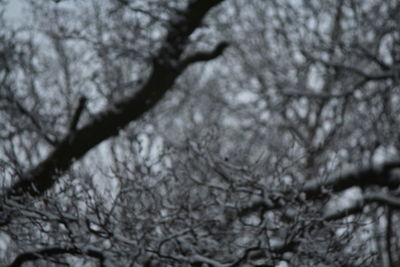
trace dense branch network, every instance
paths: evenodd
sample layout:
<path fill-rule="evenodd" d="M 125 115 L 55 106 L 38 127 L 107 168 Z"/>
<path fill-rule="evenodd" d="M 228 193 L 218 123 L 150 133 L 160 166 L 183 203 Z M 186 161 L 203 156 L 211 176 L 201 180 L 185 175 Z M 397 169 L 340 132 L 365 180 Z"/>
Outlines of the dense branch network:
<path fill-rule="evenodd" d="M 54 222 L 64 225 L 74 225 L 79 234 L 86 233 L 97 243 L 106 239 L 115 245 L 115 250 L 100 251 L 77 245 L 82 243 L 72 241 L 73 246 L 32 248 L 18 255 L 10 266 L 20 266 L 27 261 L 62 259 L 71 255 L 96 258 L 102 267 L 107 257 L 120 259 L 120 248 L 127 247 L 129 256 L 135 248 L 144 255 L 140 262 L 145 266 L 155 258 L 182 265 L 240 266 L 249 262 L 265 259 L 279 260 L 284 253 L 299 250 L 301 258 L 306 251 L 314 252 L 306 245 L 310 241 L 316 241 L 316 252 L 322 251 L 319 246 L 332 239 L 340 241 L 342 237 L 325 236 L 322 232 L 323 242 L 319 242 L 317 230 L 328 230 L 334 233 L 336 220 L 361 220 L 370 216 L 368 204 L 378 204 L 388 210 L 400 208 L 399 188 L 400 184 L 400 162 L 395 161 L 347 172 L 340 172 L 322 177 L 317 174 L 326 169 L 316 165 L 314 150 L 331 149 L 325 145 L 331 142 L 341 149 L 341 142 L 335 143 L 337 125 L 342 125 L 343 120 L 336 120 L 336 114 L 346 114 L 350 101 L 360 88 L 398 79 L 398 71 L 365 48 L 363 55 L 381 69 L 377 71 L 357 67 L 352 60 L 334 59 L 343 33 L 344 1 L 339 1 L 331 33 L 332 44 L 325 50 L 329 56 L 320 58 L 319 52 L 309 45 L 311 52 L 301 51 L 308 62 L 304 69 L 317 65 L 327 75 L 320 92 L 301 82 L 287 83 L 291 76 L 281 71 L 280 65 L 268 60 L 270 54 L 275 57 L 274 53 L 268 50 L 261 57 L 259 65 L 256 60 L 245 62 L 251 65 L 249 76 L 243 77 L 243 84 L 252 82 L 251 77 L 259 72 L 261 88 L 267 92 L 274 83 L 281 90 L 277 97 L 271 97 L 267 102 L 272 112 L 276 111 L 293 126 L 286 126 L 293 134 L 312 162 L 298 172 L 288 173 L 292 180 L 288 186 L 280 180 L 286 172 L 281 172 L 278 158 L 276 177 L 267 172 L 274 168 L 248 170 L 243 168 L 227 167 L 233 174 L 219 168 L 218 162 L 209 157 L 204 157 L 204 166 L 200 164 L 202 179 L 197 179 L 196 169 L 190 164 L 184 167 L 189 172 L 172 177 L 189 183 L 184 185 L 172 182 L 170 195 L 176 194 L 177 202 L 165 198 L 165 194 L 152 192 L 157 213 L 140 210 L 140 215 L 144 214 L 143 218 L 137 218 L 136 209 L 124 210 L 143 195 L 135 199 L 136 187 L 128 187 L 134 196 L 115 198 L 111 211 L 122 209 L 114 213 L 97 202 L 95 209 L 84 216 L 60 212 L 57 205 L 48 204 L 47 198 L 31 209 L 22 199 L 24 195 L 39 197 L 54 186 L 60 176 L 68 170 L 75 160 L 79 160 L 89 151 L 105 140 L 115 135 L 131 122 L 140 118 L 161 100 L 185 69 L 197 62 L 209 61 L 221 55 L 229 44 L 220 42 L 212 50 L 191 52 L 186 45 L 191 34 L 197 28 L 208 11 L 224 0 L 188 0 L 189 5 L 169 21 L 163 20 L 161 25 L 167 25 L 167 32 L 164 41 L 151 59 L 151 71 L 135 93 L 115 103 L 109 108 L 97 114 L 84 125 L 81 120 L 85 111 L 86 99 L 81 98 L 65 128 L 69 131 L 65 136 L 55 139 L 46 136 L 39 121 L 19 103 L 15 102 L 17 110 L 29 119 L 35 131 L 55 149 L 39 164 L 20 176 L 20 180 L 5 190 L 1 197 L 5 200 L 0 208 L 0 226 L 11 225 L 15 216 L 28 217 L 41 223 Z M 307 118 L 295 115 L 299 122 L 287 115 L 288 107 L 305 97 L 311 106 Z M 337 205 L 330 210 L 330 204 L 356 187 L 357 195 L 349 205 Z M 137 241 L 136 236 L 145 232 L 141 226 L 131 226 L 136 219 L 149 227 L 148 237 L 155 230 L 158 236 L 148 243 L 145 239 Z M 123 7 L 156 19 L 150 12 L 129 5 L 128 1 L 119 1 L 121 5 L 116 10 Z M 320 145 L 319 126 L 325 132 L 323 121 L 328 119 L 333 128 Z M 283 141 L 272 146 L 271 155 L 291 146 L 284 137 L 278 136 Z M 332 100 L 343 103 L 343 111 L 331 111 L 330 107 Z M 351 148 L 348 156 L 342 156 L 344 161 L 357 162 L 359 155 L 353 156 Z M 206 193 L 191 202 L 191 190 L 197 194 L 203 188 Z M 387 240 L 390 254 L 391 227 L 388 219 Z M 340 72 L 346 73 L 343 84 L 335 85 L 333 81 L 340 80 Z M 251 242 L 242 247 L 242 241 L 236 238 L 248 236 Z M 174 208 L 173 215 L 161 208 L 160 204 Z M 210 204 L 206 201 L 210 192 L 216 201 Z M 193 156 L 193 161 L 201 161 L 201 152 Z M 381 114 L 389 116 L 393 112 L 384 108 Z M 349 131 L 353 130 L 353 118 L 349 118 Z M 261 124 L 255 124 L 251 131 L 257 132 Z M 271 157 L 264 165 L 274 164 L 275 160 Z M 369 105 L 359 109 L 361 113 L 368 111 Z M 289 61 L 287 69 L 298 68 Z M 256 54 L 254 48 L 248 50 L 252 57 Z M 143 193 L 144 202 L 153 203 Z M 253 220 L 260 224 L 252 225 L 246 222 Z M 257 107 L 254 118 L 261 114 Z M 271 75 L 262 74 L 272 68 Z M 299 80 L 306 80 L 299 71 Z M 266 184 L 274 178 L 277 183 Z M 173 164 L 173 172 L 180 168 Z M 210 243 L 200 243 L 206 239 L 210 239 Z M 128 178 L 124 178 L 120 180 L 129 183 Z M 301 134 L 303 129 L 310 134 Z M 63 235 L 58 230 L 54 235 Z M 328 110 L 333 118 L 325 114 Z M 348 139 L 362 135 L 355 134 Z M 350 84 L 347 88 L 347 75 Z M 279 226 L 288 232 L 283 233 Z M 238 89 L 243 90 L 241 82 Z M 391 93 L 385 97 L 390 100 Z M 268 35 L 268 41 L 274 41 Z M 238 150 L 235 143 L 234 152 Z M 189 154 L 188 163 L 192 160 Z"/>
<path fill-rule="evenodd" d="M 185 49 L 189 37 L 193 31 L 201 25 L 202 20 L 209 10 L 223 1 L 221 0 L 199 0 L 190 2 L 185 11 L 172 18 L 163 44 L 152 60 L 153 66 L 151 74 L 139 91 L 123 100 L 114 104 L 111 108 L 100 113 L 80 129 L 75 128 L 84 105 L 79 105 L 75 117 L 71 123 L 70 128 L 74 128 L 58 145 L 50 155 L 39 164 L 21 176 L 19 181 L 6 191 L 7 197 L 18 197 L 28 193 L 33 196 L 39 196 L 52 187 L 59 177 L 70 167 L 73 161 L 81 158 L 90 150 L 109 137 L 117 135 L 120 129 L 124 128 L 128 123 L 139 118 L 157 104 L 173 85 L 175 80 L 185 69 L 188 65 L 199 61 L 210 60 L 220 55 L 223 51 L 226 45 L 219 46 L 209 53 L 203 52 L 193 55 L 188 59 L 182 60 L 181 57 Z"/>

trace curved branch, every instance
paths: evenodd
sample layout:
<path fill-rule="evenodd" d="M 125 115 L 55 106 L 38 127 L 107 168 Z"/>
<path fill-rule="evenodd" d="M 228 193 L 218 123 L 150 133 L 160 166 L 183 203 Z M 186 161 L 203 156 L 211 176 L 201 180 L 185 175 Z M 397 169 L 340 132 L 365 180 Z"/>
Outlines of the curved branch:
<path fill-rule="evenodd" d="M 91 249 L 85 251 L 74 247 L 65 247 L 67 248 L 59 247 L 53 247 L 51 248 L 47 248 L 23 253 L 17 256 L 14 260 L 8 267 L 17 267 L 22 266 L 22 264 L 29 261 L 33 261 L 50 257 L 65 255 L 67 254 L 72 255 L 86 255 L 98 259 L 101 267 L 104 267 L 105 256 L 99 251 Z"/>
<path fill-rule="evenodd" d="M 21 114 L 22 115 L 28 118 L 34 127 L 38 134 L 49 144 L 54 147 L 57 145 L 57 140 L 53 140 L 49 135 L 47 135 L 41 124 L 37 118 L 36 119 L 37 114 L 33 115 L 33 112 L 26 109 L 14 96 L 11 96 L 6 98 L 9 102 L 13 103 Z M 7 89 L 11 91 L 11 88 L 7 88 Z"/>
<path fill-rule="evenodd" d="M 370 186 L 376 185 L 389 188 L 394 189 L 400 186 L 400 175 L 397 175 L 391 172 L 396 169 L 400 169 L 400 162 L 396 161 L 384 163 L 380 166 L 372 167 L 345 173 L 328 178 L 327 181 L 321 181 L 318 179 L 314 179 L 304 185 L 304 186 L 298 193 L 301 198 L 299 201 L 309 200 L 326 199 L 330 197 L 332 193 L 338 193 L 343 191 L 352 187 L 359 187 L 364 188 Z M 239 217 L 247 216 L 248 214 L 256 212 L 265 212 L 269 210 L 275 210 L 283 207 L 286 205 L 284 199 L 277 197 L 267 197 L 266 199 L 253 202 L 248 205 L 239 211 L 238 212 Z M 383 197 L 382 194 L 370 194 L 363 197 L 366 202 L 383 202 L 394 208 L 400 208 L 400 199 L 387 196 Z M 346 214 L 350 212 L 352 213 L 360 211 L 360 207 L 353 207 L 354 210 L 342 211 Z M 294 192 L 288 191 L 281 193 L 282 196 L 291 196 Z"/>
<path fill-rule="evenodd" d="M 400 184 L 400 176 L 392 173 L 393 169 L 400 169 L 400 161 L 394 161 L 385 163 L 379 166 L 375 166 L 338 175 L 332 177 L 323 182 L 315 180 L 315 179 L 305 185 L 302 191 L 306 196 L 307 199 L 313 199 L 324 198 L 326 192 L 335 193 L 343 191 L 354 186 L 358 186 L 364 188 L 369 186 L 376 185 L 393 189 L 398 187 Z"/>
<path fill-rule="evenodd" d="M 180 65 L 183 69 L 192 64 L 203 61 L 208 61 L 216 58 L 221 55 L 224 51 L 229 45 L 227 42 L 221 42 L 211 51 L 203 51 L 195 53 L 189 56 L 188 56 L 182 60 Z"/>

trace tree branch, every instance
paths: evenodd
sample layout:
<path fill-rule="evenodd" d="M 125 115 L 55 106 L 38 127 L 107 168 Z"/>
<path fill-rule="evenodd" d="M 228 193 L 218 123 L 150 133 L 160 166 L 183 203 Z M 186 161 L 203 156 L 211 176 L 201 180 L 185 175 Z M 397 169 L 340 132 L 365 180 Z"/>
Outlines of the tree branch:
<path fill-rule="evenodd" d="M 394 209 L 400 209 L 400 198 L 392 196 L 387 193 L 378 192 L 380 193 L 373 192 L 375 193 L 368 193 L 358 200 L 353 202 L 352 204 L 346 207 L 336 209 L 325 214 L 318 220 L 314 222 L 318 227 L 322 222 L 331 221 L 342 219 L 351 215 L 356 214 L 362 212 L 365 205 L 372 203 L 377 203 L 388 206 Z M 275 203 L 277 204 L 273 207 L 273 203 L 265 202 L 257 202 L 252 206 L 242 210 L 239 214 L 239 216 L 243 216 L 249 214 L 247 213 L 258 211 L 260 208 L 264 211 L 281 207 L 283 205 Z M 302 243 L 297 240 L 294 240 L 287 243 L 283 242 L 273 248 L 273 252 L 278 253 L 282 253 L 286 252 L 293 251 Z"/>
<path fill-rule="evenodd" d="M 332 193 L 338 193 L 355 186 L 363 188 L 374 185 L 394 189 L 400 186 L 400 176 L 390 173 L 395 169 L 400 169 L 400 162 L 395 161 L 393 162 L 388 162 L 376 167 L 372 167 L 354 171 L 339 175 L 333 176 L 325 181 L 321 181 L 314 179 L 306 184 L 297 194 L 304 200 L 309 200 L 326 199 L 330 197 Z M 265 212 L 269 210 L 275 210 L 284 207 L 286 204 L 284 200 L 278 197 L 269 197 L 264 200 L 254 202 L 238 211 L 238 216 L 242 217 L 255 212 Z M 382 195 L 383 194 L 370 194 L 363 197 L 365 202 L 379 202 L 387 204 L 394 208 L 400 208 L 400 199 Z M 361 206 L 359 207 L 353 207 L 354 210 L 344 211 L 342 212 L 359 212 Z M 280 194 L 283 196 L 290 196 L 294 194 L 290 191 L 287 191 Z"/>
<path fill-rule="evenodd" d="M 374 203 L 378 203 L 382 205 L 386 205 L 393 209 L 400 209 L 400 198 L 392 196 L 388 193 L 376 192 L 372 192 L 374 193 L 369 193 L 365 194 L 362 198 L 355 202 L 351 205 L 345 208 L 339 208 L 334 211 L 330 212 L 323 217 L 323 220 L 328 221 L 341 219 L 350 215 L 355 214 L 361 212 L 366 204 Z"/>
<path fill-rule="evenodd" d="M 181 59 L 180 67 L 185 68 L 191 64 L 203 61 L 208 61 L 214 59 L 222 54 L 223 52 L 229 45 L 227 42 L 221 42 L 211 51 L 204 51 L 198 52 L 188 56 L 182 60 Z"/>
<path fill-rule="evenodd" d="M 99 266 L 104 267 L 105 256 L 99 251 L 91 249 L 83 250 L 73 247 L 53 247 L 51 248 L 47 248 L 23 253 L 17 256 L 14 260 L 8 267 L 18 267 L 22 266 L 25 262 L 48 258 L 49 257 L 59 256 L 68 254 L 73 255 L 86 255 L 95 258 L 99 259 Z"/>
<path fill-rule="evenodd" d="M 70 133 L 71 132 L 75 131 L 80 118 L 85 107 L 87 101 L 86 97 L 82 96 L 81 96 L 79 100 L 79 102 L 71 121 L 69 128 Z"/>
<path fill-rule="evenodd" d="M 368 73 L 364 71 L 359 68 L 341 63 L 335 62 L 331 62 L 323 59 L 317 58 L 312 55 L 306 51 L 303 51 L 303 53 L 307 58 L 316 62 L 318 62 L 326 66 L 327 67 L 349 71 L 361 77 L 362 77 L 368 81 L 376 81 L 389 79 L 393 79 L 395 76 L 395 72 L 393 71 L 388 70 L 377 74 Z"/>
<path fill-rule="evenodd" d="M 100 113 L 93 119 L 81 128 L 65 137 L 50 155 L 37 166 L 25 173 L 17 183 L 7 190 L 6 197 L 18 197 L 28 193 L 33 196 L 39 196 L 54 185 L 58 179 L 71 165 L 73 161 L 81 158 L 90 150 L 109 137 L 117 135 L 120 129 L 124 128 L 128 123 L 139 118 L 156 105 L 173 85 L 176 79 L 185 69 L 187 65 L 179 63 L 189 38 L 193 31 L 200 26 L 203 18 L 211 8 L 223 2 L 223 0 L 191 0 L 186 9 L 171 19 L 165 39 L 161 47 L 152 59 L 153 67 L 149 77 L 138 92 L 118 102 L 112 107 Z M 220 47 L 215 53 L 216 57 L 221 49 Z"/>
<path fill-rule="evenodd" d="M 354 186 L 358 186 L 364 188 L 372 185 L 376 185 L 384 187 L 388 187 L 392 189 L 397 188 L 400 184 L 400 176 L 391 173 L 392 170 L 400 168 L 400 162 L 395 161 L 385 163 L 379 166 L 372 167 L 354 171 L 334 176 L 332 178 L 328 178 L 326 182 L 317 181 L 315 179 L 305 185 L 302 191 L 306 196 L 307 199 L 315 199 L 323 197 L 326 193 L 325 192 L 335 193 L 340 192 Z"/>
<path fill-rule="evenodd" d="M 36 129 L 37 132 L 43 137 L 46 142 L 54 147 L 57 145 L 57 140 L 54 140 L 47 135 L 44 130 L 40 123 L 35 117 L 32 113 L 32 112 L 27 110 L 18 100 L 13 97 L 9 97 L 9 101 L 12 103 L 14 103 L 20 113 L 25 116 L 30 120 L 32 124 Z"/>
<path fill-rule="evenodd" d="M 375 202 L 386 205 L 393 209 L 400 209 L 400 198 L 396 197 L 393 196 L 388 193 L 376 192 L 372 193 L 370 193 L 366 194 L 363 198 L 365 203 Z"/>

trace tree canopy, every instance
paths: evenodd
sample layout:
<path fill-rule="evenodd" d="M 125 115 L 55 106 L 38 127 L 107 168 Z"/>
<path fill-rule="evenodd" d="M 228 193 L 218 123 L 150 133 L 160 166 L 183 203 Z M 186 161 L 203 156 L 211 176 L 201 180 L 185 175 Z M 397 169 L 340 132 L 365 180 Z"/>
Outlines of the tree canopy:
<path fill-rule="evenodd" d="M 395 226 L 400 219 L 400 86 L 400 2 L 392 0 L 382 2 L 357 0 L 298 1 L 228 0 L 172 0 L 33 1 L 25 0 L 16 18 L 8 19 L 9 5 L 0 1 L 0 27 L 0 264 L 7 266 L 344 266 L 397 266 L 400 262 L 400 233 Z"/>

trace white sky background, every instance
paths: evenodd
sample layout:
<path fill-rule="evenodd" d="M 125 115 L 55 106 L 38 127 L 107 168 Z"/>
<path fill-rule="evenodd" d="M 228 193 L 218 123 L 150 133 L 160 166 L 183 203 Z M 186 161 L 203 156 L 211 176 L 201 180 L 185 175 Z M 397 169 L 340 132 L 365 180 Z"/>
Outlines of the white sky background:
<path fill-rule="evenodd" d="M 20 22 L 22 18 L 21 16 L 23 12 L 24 6 L 25 4 L 26 6 L 26 1 L 24 4 L 24 1 L 20 0 L 8 0 L 5 9 L 5 17 L 8 21 L 12 23 L 16 23 Z"/>

